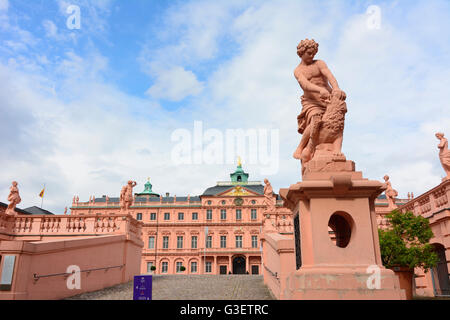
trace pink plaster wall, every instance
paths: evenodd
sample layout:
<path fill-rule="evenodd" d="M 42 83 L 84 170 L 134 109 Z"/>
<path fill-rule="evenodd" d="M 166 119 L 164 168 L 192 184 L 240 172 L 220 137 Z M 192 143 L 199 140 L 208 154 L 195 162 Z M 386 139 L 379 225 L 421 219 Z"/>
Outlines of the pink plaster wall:
<path fill-rule="evenodd" d="M 94 215 L 80 216 L 73 215 L 69 216 L 61 215 L 49 216 L 10 216 L 0 215 L 0 233 L 4 237 L 0 242 L 0 255 L 16 255 L 12 286 L 10 291 L 0 291 L 0 299 L 59 299 L 85 292 L 93 291 L 132 280 L 134 275 L 140 274 L 140 263 L 143 243 L 141 239 L 142 233 L 142 222 L 137 221 L 129 215 L 122 215 L 98 217 Z M 69 265 L 78 265 L 81 270 L 81 288 L 72 290 L 67 288 L 65 274 Z M 42 277 L 35 281 L 34 274 L 41 275 L 63 274 L 58 276 Z M 4 258 L 0 260 L 0 277 L 3 269 Z M 103 270 L 91 270 L 100 268 Z"/>
<path fill-rule="evenodd" d="M 268 287 L 277 299 L 284 299 L 284 292 L 286 288 L 286 284 L 287 278 L 291 272 L 295 271 L 295 259 L 294 238 L 293 234 L 288 235 L 284 235 L 277 233 L 264 233 L 261 238 L 263 246 L 263 270 L 264 282 Z"/>

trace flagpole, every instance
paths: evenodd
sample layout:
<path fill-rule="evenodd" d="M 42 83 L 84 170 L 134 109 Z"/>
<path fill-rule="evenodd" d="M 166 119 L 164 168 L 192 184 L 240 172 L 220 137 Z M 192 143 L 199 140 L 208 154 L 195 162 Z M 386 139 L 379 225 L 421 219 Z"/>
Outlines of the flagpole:
<path fill-rule="evenodd" d="M 44 184 L 44 189 L 43 187 L 44 192 L 41 199 L 41 208 L 42 210 L 44 196 L 45 194 L 45 182 Z"/>

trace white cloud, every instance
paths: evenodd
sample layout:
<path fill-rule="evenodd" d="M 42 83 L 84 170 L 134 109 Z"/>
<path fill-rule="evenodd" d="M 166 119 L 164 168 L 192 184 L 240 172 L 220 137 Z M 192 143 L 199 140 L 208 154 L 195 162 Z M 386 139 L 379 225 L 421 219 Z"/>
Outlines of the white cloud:
<path fill-rule="evenodd" d="M 325 60 L 349 98 L 343 152 L 367 178 L 381 180 L 386 173 L 401 196 L 412 191 L 416 196 L 439 183 L 443 174 L 438 157 L 434 132 L 450 128 L 450 117 L 445 102 L 450 100 L 446 84 L 450 74 L 449 44 L 443 40 L 450 28 L 442 28 L 436 36 L 436 23 L 448 24 L 444 10 L 427 10 L 426 28 L 416 23 L 423 4 L 413 4 L 400 8 L 393 5 L 382 7 L 382 29 L 368 30 L 364 19 L 365 7 L 361 6 L 360 12 L 350 11 L 343 2 L 303 2 L 295 1 L 238 3 L 222 2 L 206 5 L 196 1 L 170 9 L 159 35 L 163 41 L 162 49 L 146 44 L 140 54 L 141 67 L 156 80 L 147 92 L 150 98 L 142 99 L 129 95 L 109 82 L 105 75 L 113 68 L 107 58 L 94 49 L 87 54 L 69 50 L 59 59 L 40 53 L 34 63 L 56 65 L 54 73 L 43 73 L 27 59 L 15 54 L 10 66 L 0 65 L 0 82 L 5 84 L 0 90 L 0 112 L 6 119 L 6 126 L 0 127 L 1 136 L 8 137 L 0 142 L 4 155 L 0 161 L 0 196 L 5 201 L 11 181 L 18 180 L 24 207 L 40 203 L 37 195 L 46 181 L 48 190 L 45 202 L 49 208 L 62 212 L 76 193 L 85 201 L 91 194 L 117 196 L 123 183 L 131 178 L 138 181 L 138 191 L 149 175 L 156 192 L 183 195 L 196 195 L 219 180 L 227 180 L 235 165 L 203 165 L 175 166 L 170 161 L 171 148 L 170 135 L 177 127 L 192 130 L 193 120 L 204 120 L 205 129 L 250 128 L 280 129 L 280 171 L 269 178 L 276 191 L 300 180 L 300 163 L 291 157 L 300 137 L 296 130 L 296 118 L 301 108 L 299 97 L 302 92 L 292 73 L 299 61 L 295 47 L 302 38 L 315 38 L 320 44 L 317 58 Z M 176 111 L 163 110 L 152 98 L 180 101 L 190 96 Z M 257 165 L 247 165 L 243 166 L 252 179 L 262 179 Z M 106 1 L 93 9 L 109 11 Z M 221 50 L 231 49 L 224 58 Z M 108 27 L 103 19 L 100 30 Z M 401 20 L 415 23 L 397 23 Z"/>
<path fill-rule="evenodd" d="M 45 27 L 46 36 L 52 38 L 56 38 L 58 34 L 57 33 L 57 27 L 54 22 L 53 22 L 49 20 L 44 20 L 43 23 L 44 29 Z"/>
<path fill-rule="evenodd" d="M 166 99 L 172 101 L 179 101 L 191 95 L 198 95 L 203 89 L 203 84 L 198 81 L 194 73 L 181 67 L 174 67 L 168 70 L 161 70 L 154 84 L 148 89 L 146 93 L 157 99 Z"/>
<path fill-rule="evenodd" d="M 0 10 L 7 11 L 9 7 L 9 1 L 7 0 L 0 0 Z"/>

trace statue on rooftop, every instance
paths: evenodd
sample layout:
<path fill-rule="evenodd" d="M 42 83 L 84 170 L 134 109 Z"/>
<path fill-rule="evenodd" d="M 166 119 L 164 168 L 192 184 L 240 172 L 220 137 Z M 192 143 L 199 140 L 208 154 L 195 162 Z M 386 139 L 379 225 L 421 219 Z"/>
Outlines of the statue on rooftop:
<path fill-rule="evenodd" d="M 395 197 L 399 196 L 398 195 L 398 192 L 394 189 L 393 189 L 389 180 L 389 176 L 387 175 L 384 176 L 384 177 L 386 189 L 385 192 L 386 198 L 388 202 L 388 209 L 391 210 L 396 209 L 397 207 L 397 205 L 395 203 Z"/>
<path fill-rule="evenodd" d="M 446 177 L 442 180 L 445 180 L 450 179 L 450 151 L 448 148 L 448 141 L 445 137 L 444 139 L 444 134 L 440 132 L 439 132 L 434 135 L 440 140 L 439 146 L 438 144 L 439 152 L 439 157 L 443 168 L 446 173 Z"/>
<path fill-rule="evenodd" d="M 133 204 L 133 189 L 137 184 L 135 181 L 129 180 L 127 184 L 128 185 L 123 186 L 121 190 L 120 197 L 120 203 L 121 211 L 124 212 L 128 212 L 129 207 Z"/>
<path fill-rule="evenodd" d="M 265 186 L 264 187 L 264 198 L 265 196 L 263 203 L 265 205 L 266 209 L 265 211 L 274 212 L 275 210 L 276 199 L 275 198 L 273 194 L 273 189 L 268 179 L 264 179 Z"/>
<path fill-rule="evenodd" d="M 297 47 L 297 54 L 301 58 L 301 62 L 294 71 L 294 75 L 304 92 L 301 98 L 302 110 L 297 118 L 298 126 L 298 131 L 302 136 L 301 140 L 293 155 L 293 157 L 302 161 L 302 172 L 306 163 L 312 159 L 317 149 L 321 149 L 332 156 L 343 156 L 341 152 L 344 126 L 345 114 L 347 110 L 345 101 L 346 97 L 345 92 L 341 90 L 335 78 L 323 60 L 314 60 L 314 57 L 318 51 L 318 44 L 312 39 L 306 39 L 301 41 Z"/>
<path fill-rule="evenodd" d="M 8 196 L 8 201 L 10 202 L 7 208 L 5 213 L 8 214 L 13 215 L 17 214 L 15 210 L 17 203 L 18 205 L 21 201 L 20 195 L 19 194 L 19 190 L 17 186 L 18 184 L 15 180 L 14 182 L 13 180 L 12 185 L 10 188 L 10 193 Z"/>

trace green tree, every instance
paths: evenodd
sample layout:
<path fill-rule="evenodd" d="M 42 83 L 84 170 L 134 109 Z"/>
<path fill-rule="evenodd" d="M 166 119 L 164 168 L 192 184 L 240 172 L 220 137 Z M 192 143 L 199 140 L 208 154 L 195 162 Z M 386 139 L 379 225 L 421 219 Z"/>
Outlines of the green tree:
<path fill-rule="evenodd" d="M 428 241 L 434 236 L 427 219 L 420 216 L 416 216 L 411 212 L 402 213 L 397 210 L 395 210 L 386 216 L 390 224 L 390 228 L 386 230 L 378 230 L 379 234 L 381 254 L 383 265 L 389 269 L 395 266 L 406 267 L 413 269 L 417 267 L 423 269 L 426 273 L 429 268 L 436 266 L 439 258 Z"/>

